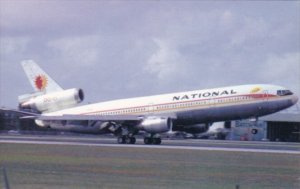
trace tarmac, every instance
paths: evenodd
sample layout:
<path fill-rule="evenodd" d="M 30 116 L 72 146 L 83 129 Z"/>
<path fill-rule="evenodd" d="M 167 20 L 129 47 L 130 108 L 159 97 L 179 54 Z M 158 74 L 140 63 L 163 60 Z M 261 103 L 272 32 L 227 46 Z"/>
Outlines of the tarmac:
<path fill-rule="evenodd" d="M 107 147 L 142 148 L 165 149 L 192 150 L 220 151 L 237 152 L 271 153 L 284 154 L 300 154 L 300 144 L 298 143 L 275 142 L 255 141 L 236 141 L 214 140 L 186 139 L 163 139 L 161 145 L 145 145 L 142 139 L 138 138 L 136 144 L 117 144 L 116 138 L 109 137 L 105 136 L 101 136 L 97 137 L 93 136 L 89 137 L 85 136 L 67 136 L 61 135 L 57 136 L 45 135 L 0 135 L 0 143 L 30 144 L 39 144 L 75 146 L 92 146 Z"/>

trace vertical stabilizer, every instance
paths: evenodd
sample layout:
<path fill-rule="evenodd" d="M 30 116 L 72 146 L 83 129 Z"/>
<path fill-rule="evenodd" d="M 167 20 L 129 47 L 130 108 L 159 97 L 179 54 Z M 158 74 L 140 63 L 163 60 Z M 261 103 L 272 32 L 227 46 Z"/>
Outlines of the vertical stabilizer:
<path fill-rule="evenodd" d="M 34 88 L 35 92 L 41 92 L 45 93 L 52 92 L 60 91 L 64 90 L 44 71 L 32 60 L 25 60 L 21 62 L 23 68 L 33 88 Z"/>

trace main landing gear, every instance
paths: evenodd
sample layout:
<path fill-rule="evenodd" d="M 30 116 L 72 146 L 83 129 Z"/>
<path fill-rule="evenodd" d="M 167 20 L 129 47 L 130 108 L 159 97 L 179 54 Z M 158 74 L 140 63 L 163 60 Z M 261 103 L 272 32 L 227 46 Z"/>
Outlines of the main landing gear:
<path fill-rule="evenodd" d="M 117 141 L 120 144 L 135 144 L 136 142 L 136 138 L 134 136 L 137 132 L 137 130 L 132 130 L 131 128 L 131 130 L 126 126 L 121 127 L 120 125 L 118 132 L 117 132 L 114 134 L 118 136 Z"/>
<path fill-rule="evenodd" d="M 145 144 L 149 144 L 160 145 L 162 141 L 161 140 L 160 136 L 158 134 L 154 135 L 156 134 L 150 134 L 150 136 L 148 136 L 144 137 L 144 142 Z"/>
<path fill-rule="evenodd" d="M 134 137 L 124 136 L 120 136 L 119 138 L 118 136 L 117 142 L 120 144 L 135 144 L 136 142 L 136 138 Z"/>
<path fill-rule="evenodd" d="M 147 144 L 153 144 L 157 145 L 161 144 L 162 140 L 161 142 L 161 138 L 157 138 L 145 137 L 144 139 L 144 143 Z"/>
<path fill-rule="evenodd" d="M 124 135 L 126 136 L 120 136 L 117 138 L 117 142 L 120 144 L 135 144 L 136 142 L 136 138 L 132 136 L 128 136 Z M 160 145 L 162 141 L 160 137 L 146 136 L 148 137 L 144 137 L 144 144 L 151 145 Z"/>
<path fill-rule="evenodd" d="M 128 127 L 120 127 L 121 129 L 117 130 L 119 131 L 114 134 L 119 137 L 117 139 L 118 144 L 135 144 L 136 142 L 136 138 L 133 136 L 136 135 L 138 132 L 138 130 L 129 130 Z M 159 134 L 155 133 L 146 133 L 145 137 L 144 138 L 144 143 L 148 145 L 155 144 L 153 145 L 157 145 L 161 144 L 162 141 Z"/>

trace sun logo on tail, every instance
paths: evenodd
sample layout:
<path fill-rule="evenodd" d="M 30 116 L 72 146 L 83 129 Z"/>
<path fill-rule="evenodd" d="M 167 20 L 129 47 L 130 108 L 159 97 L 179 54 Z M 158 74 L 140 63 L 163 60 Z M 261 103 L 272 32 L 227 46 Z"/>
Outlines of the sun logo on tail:
<path fill-rule="evenodd" d="M 47 76 L 42 75 L 38 75 L 35 79 L 35 85 L 38 90 L 40 90 L 40 91 L 45 89 L 48 83 L 48 81 L 46 77 Z"/>

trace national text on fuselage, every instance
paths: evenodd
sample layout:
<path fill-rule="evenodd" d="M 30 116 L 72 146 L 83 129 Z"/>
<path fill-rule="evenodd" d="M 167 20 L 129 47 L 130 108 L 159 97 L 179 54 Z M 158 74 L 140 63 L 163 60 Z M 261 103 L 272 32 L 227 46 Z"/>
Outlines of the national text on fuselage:
<path fill-rule="evenodd" d="M 234 90 L 232 89 L 230 90 L 214 91 L 210 92 L 196 93 L 181 95 L 173 96 L 173 101 L 186 100 L 197 99 L 211 97 L 215 97 L 229 95 L 237 94 L 238 93 Z"/>

